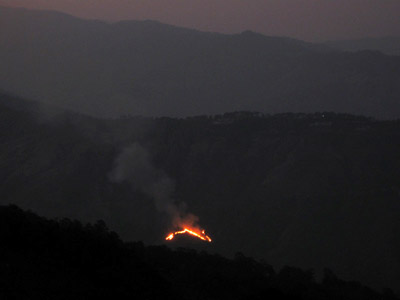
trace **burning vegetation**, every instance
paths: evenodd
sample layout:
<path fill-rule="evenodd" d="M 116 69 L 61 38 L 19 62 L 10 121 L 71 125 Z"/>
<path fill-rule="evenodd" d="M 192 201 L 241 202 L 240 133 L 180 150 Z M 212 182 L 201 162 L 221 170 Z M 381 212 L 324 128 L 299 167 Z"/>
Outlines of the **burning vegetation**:
<path fill-rule="evenodd" d="M 197 225 L 199 218 L 193 214 L 185 212 L 185 207 L 184 203 L 177 205 L 171 197 L 171 193 L 174 191 L 175 187 L 174 181 L 162 170 L 157 168 L 153 163 L 147 150 L 137 143 L 135 143 L 124 149 L 116 159 L 114 168 L 110 174 L 110 179 L 114 182 L 122 182 L 126 181 L 132 184 L 132 187 L 140 191 L 153 200 L 157 210 L 161 212 L 167 213 L 170 217 L 175 228 L 180 228 L 181 230 L 170 233 L 165 239 L 169 241 L 173 239 L 176 235 L 183 234 L 188 234 L 208 242 L 212 241 L 210 237 L 206 235 L 204 230 L 200 229 Z"/>
<path fill-rule="evenodd" d="M 169 241 L 175 239 L 173 238 L 177 235 L 184 234 L 188 234 L 196 237 L 204 241 L 211 242 L 212 242 L 212 240 L 209 236 L 205 234 L 205 230 L 197 231 L 199 230 L 193 229 L 184 228 L 183 230 L 174 232 L 169 234 L 165 239 Z"/>

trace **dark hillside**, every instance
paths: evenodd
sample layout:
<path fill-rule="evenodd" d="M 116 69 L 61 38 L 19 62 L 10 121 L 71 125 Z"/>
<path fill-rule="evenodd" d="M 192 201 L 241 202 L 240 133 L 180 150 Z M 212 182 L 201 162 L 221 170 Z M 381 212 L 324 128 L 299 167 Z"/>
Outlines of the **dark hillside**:
<path fill-rule="evenodd" d="M 363 299 L 396 300 L 395 295 L 388 289 L 382 294 L 355 282 L 348 282 L 341 280 L 326 268 L 321 284 L 316 282 L 312 271 L 304 271 L 298 268 L 286 267 L 277 272 L 269 265 L 237 253 L 233 261 L 217 255 L 211 255 L 204 252 L 199 253 L 194 250 L 184 249 L 173 251 L 164 246 L 144 246 L 142 242 L 123 243 L 114 232 L 110 232 L 102 221 L 92 224 L 84 225 L 78 221 L 64 219 L 56 221 L 42 218 L 30 212 L 25 212 L 15 206 L 0 206 L 0 295 L 2 299 L 96 299 L 100 298 L 129 299 L 133 297 L 143 299 L 317 299 Z"/>
<path fill-rule="evenodd" d="M 103 297 L 112 297 L 116 299 L 126 299 L 130 296 L 137 296 L 143 299 L 172 299 L 172 292 L 165 279 L 153 268 L 121 242 L 117 235 L 106 228 L 104 222 L 98 221 L 95 225 L 88 224 L 84 226 L 80 222 L 67 219 L 59 221 L 51 221 L 40 217 L 30 212 L 24 212 L 15 206 L 0 207 L 0 236 L 2 243 L 0 247 L 1 258 L 0 279 L 0 294 L 2 299 L 91 299 Z"/>
<path fill-rule="evenodd" d="M 264 115 L 256 113 L 240 112 L 209 117 L 205 116 L 182 119 L 164 118 L 127 118 L 105 121 L 67 113 L 52 119 L 43 119 L 26 111 L 0 105 L 0 198 L 2 204 L 13 203 L 48 217 L 62 217 L 77 218 L 85 222 L 103 219 L 126 240 L 142 240 L 148 244 L 162 244 L 172 225 L 168 216 L 157 210 L 151 197 L 127 182 L 115 183 L 110 180 L 110 175 L 121 152 L 134 143 L 139 144 L 147 151 L 152 163 L 175 183 L 171 196 L 178 203 L 185 202 L 188 210 L 200 218 L 200 223 L 213 239 L 213 243 L 197 245 L 193 247 L 232 256 L 238 251 L 270 261 L 276 268 L 287 264 L 303 268 L 314 268 L 318 275 L 325 266 L 347 280 L 358 280 L 371 286 L 396 288 L 399 284 L 400 222 L 400 185 L 400 125 L 398 121 L 379 121 L 359 116 L 329 113 Z M 125 167 L 135 173 L 135 168 L 127 162 Z M 171 242 L 172 247 L 180 243 Z"/>
<path fill-rule="evenodd" d="M 342 40 L 325 42 L 324 44 L 327 46 L 338 49 L 348 51 L 355 51 L 370 50 L 379 51 L 386 54 L 391 55 L 395 55 L 400 56 L 400 37 L 388 36 L 389 37 L 371 38 L 367 38 L 351 40 Z"/>

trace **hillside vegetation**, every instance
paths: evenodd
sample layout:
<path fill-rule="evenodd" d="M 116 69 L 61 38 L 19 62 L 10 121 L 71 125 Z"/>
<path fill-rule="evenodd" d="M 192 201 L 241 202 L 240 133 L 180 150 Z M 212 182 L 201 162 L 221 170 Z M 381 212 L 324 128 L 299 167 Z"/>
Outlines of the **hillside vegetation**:
<path fill-rule="evenodd" d="M 150 162 L 174 183 L 172 193 L 165 195 L 200 218 L 200 223 L 213 239 L 213 243 L 188 244 L 192 247 L 233 257 L 237 251 L 266 260 L 276 267 L 290 265 L 315 270 L 317 275 L 327 266 L 345 280 L 357 280 L 376 287 L 399 287 L 400 219 L 400 185 L 400 125 L 398 121 L 376 121 L 365 117 L 330 113 L 265 115 L 249 112 L 240 112 L 180 119 L 168 118 L 125 118 L 114 120 L 101 120 L 69 113 L 61 113 L 50 116 L 41 106 L 2 94 L 0 98 L 0 194 L 1 204 L 13 203 L 48 217 L 64 217 L 75 218 L 85 222 L 102 219 L 125 240 L 141 240 L 148 244 L 165 244 L 164 237 L 172 228 L 171 219 L 157 208 L 151 196 L 127 181 L 115 182 L 111 178 L 117 159 L 124 150 L 134 144 L 140 145 L 147 152 Z M 141 171 L 128 161 L 124 165 L 131 174 Z"/>
<path fill-rule="evenodd" d="M 49 220 L 22 210 L 15 206 L 0 206 L 0 237 L 2 242 L 0 246 L 0 296 L 4 299 L 91 299 L 103 298 L 124 299 L 135 297 L 142 299 L 317 299 L 345 299 L 396 300 L 394 293 L 387 289 L 381 294 L 356 282 L 347 282 L 340 279 L 329 269 L 325 269 L 322 282 L 316 282 L 312 271 L 306 271 L 292 267 L 286 267 L 277 272 L 269 265 L 237 253 L 234 260 L 227 259 L 220 256 L 182 248 L 175 252 L 164 246 L 145 246 L 140 242 L 123 243 L 116 234 L 108 230 L 104 222 L 99 221 L 94 224 L 84 224 L 69 219 Z"/>

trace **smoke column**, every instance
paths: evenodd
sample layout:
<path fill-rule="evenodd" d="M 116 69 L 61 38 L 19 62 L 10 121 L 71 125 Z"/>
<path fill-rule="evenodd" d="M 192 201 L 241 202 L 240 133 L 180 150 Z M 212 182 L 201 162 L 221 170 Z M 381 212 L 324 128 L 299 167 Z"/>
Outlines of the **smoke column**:
<path fill-rule="evenodd" d="M 152 162 L 148 151 L 139 144 L 135 143 L 122 151 L 115 161 L 114 168 L 110 174 L 110 180 L 117 183 L 128 182 L 135 189 L 140 191 L 153 200 L 156 208 L 158 211 L 169 214 L 173 222 L 173 226 L 178 227 L 183 225 L 195 226 L 199 218 L 191 214 L 184 213 L 183 205 L 177 206 L 171 197 L 171 195 L 175 188 L 175 183 L 164 171 L 157 168 Z"/>

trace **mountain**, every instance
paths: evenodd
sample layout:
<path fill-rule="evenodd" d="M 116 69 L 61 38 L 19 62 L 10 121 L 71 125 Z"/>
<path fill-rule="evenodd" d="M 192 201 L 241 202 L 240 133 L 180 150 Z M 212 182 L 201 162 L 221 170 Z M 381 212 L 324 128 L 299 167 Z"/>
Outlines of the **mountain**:
<path fill-rule="evenodd" d="M 22 9 L 0 7 L 0 88 L 21 96 L 96 116 L 113 117 L 124 115 L 163 116 L 177 117 L 206 114 L 217 114 L 229 111 L 253 110 L 268 113 L 329 111 L 367 115 L 382 118 L 398 118 L 400 114 L 400 58 L 369 51 L 350 53 L 331 50 L 327 47 L 286 38 L 269 37 L 249 31 L 232 35 L 202 32 L 162 24 L 152 21 L 126 21 L 111 24 L 99 21 L 83 20 L 60 13 L 48 11 L 33 11 Z"/>
<path fill-rule="evenodd" d="M 381 38 L 369 38 L 350 40 L 343 40 L 331 41 L 324 43 L 326 46 L 346 51 L 355 51 L 370 50 L 379 51 L 385 54 L 390 55 L 395 55 L 400 56 L 400 37 L 383 37 Z"/>
<path fill-rule="evenodd" d="M 357 280 L 376 288 L 387 287 L 396 288 L 400 284 L 398 275 L 400 246 L 399 231 L 400 125 L 398 121 L 378 121 L 365 117 L 333 113 L 265 115 L 251 112 L 228 113 L 221 115 L 192 117 L 183 119 L 130 117 L 111 120 L 103 120 L 68 112 L 48 115 L 30 102 L 0 93 L 0 205 L 12 203 L 51 218 L 72 218 L 91 223 L 101 218 L 125 240 L 141 240 L 148 244 L 165 244 L 179 248 L 182 243 L 163 240 L 173 226 L 171 218 L 157 206 L 152 197 L 163 194 L 199 218 L 199 222 L 213 239 L 212 243 L 195 243 L 191 241 L 182 244 L 193 248 L 232 257 L 238 251 L 265 260 L 277 268 L 288 265 L 314 270 L 319 277 L 323 267 L 327 267 L 346 280 Z M 119 163 L 134 180 L 114 181 L 112 176 Z M 123 160 L 121 155 L 133 145 L 140 145 L 142 149 L 137 155 Z M 156 193 L 152 194 L 136 184 L 144 179 L 155 181 L 149 185 Z M 174 183 L 166 189 L 158 185 L 160 177 Z M 154 178 L 149 175 L 149 164 L 156 170 Z"/>
<path fill-rule="evenodd" d="M 1 289 L 0 293 L 1 299 L 92 299 L 102 297 L 115 297 L 119 299 L 125 299 L 129 295 L 139 296 L 144 299 L 171 299 L 172 293 L 165 280 L 160 273 L 124 245 L 115 233 L 109 232 L 104 223 L 100 221 L 93 225 L 89 223 L 85 226 L 78 222 L 65 219 L 58 221 L 49 220 L 40 217 L 30 212 L 25 212 L 15 206 L 1 207 L 0 236 L 5 243 L 0 246 L 1 260 L 2 266 L 0 270 Z"/>
<path fill-rule="evenodd" d="M 0 206 L 0 237 L 3 242 L 0 247 L 0 279 L 1 285 L 0 296 L 4 299 L 72 299 L 91 299 L 109 297 L 117 299 L 126 299 L 134 297 L 145 299 L 261 299 L 269 298 L 278 299 L 333 299 L 337 298 L 399 300 L 391 290 L 380 293 L 362 285 L 358 282 L 347 282 L 340 279 L 329 269 L 324 270 L 323 281 L 317 282 L 312 271 L 291 267 L 286 267 L 277 272 L 269 265 L 237 253 L 234 260 L 215 255 L 182 248 L 177 251 L 173 251 L 164 246 L 145 246 L 140 242 L 123 243 L 115 232 L 110 232 L 103 221 L 84 225 L 80 222 L 68 219 L 56 220 L 48 220 L 14 206 Z"/>

